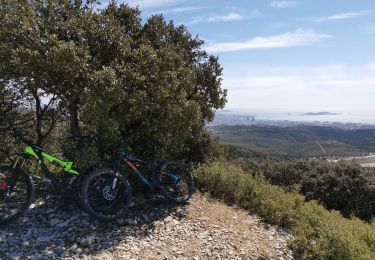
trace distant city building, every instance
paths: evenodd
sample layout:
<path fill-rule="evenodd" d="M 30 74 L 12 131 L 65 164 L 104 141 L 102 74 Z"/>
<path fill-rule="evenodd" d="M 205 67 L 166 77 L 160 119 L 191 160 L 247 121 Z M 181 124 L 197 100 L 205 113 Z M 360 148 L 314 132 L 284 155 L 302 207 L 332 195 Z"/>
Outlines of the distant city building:
<path fill-rule="evenodd" d="M 248 116 L 247 119 L 247 121 L 254 122 L 255 120 L 255 116 Z"/>

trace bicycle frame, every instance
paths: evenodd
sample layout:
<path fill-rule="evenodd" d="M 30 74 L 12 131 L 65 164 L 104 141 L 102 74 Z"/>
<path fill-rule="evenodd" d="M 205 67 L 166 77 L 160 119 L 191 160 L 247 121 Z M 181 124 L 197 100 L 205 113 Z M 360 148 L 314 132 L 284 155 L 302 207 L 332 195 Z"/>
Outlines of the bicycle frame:
<path fill-rule="evenodd" d="M 146 162 L 134 157 L 125 151 L 121 151 L 119 154 L 120 162 L 121 160 L 127 165 L 128 165 L 131 170 L 135 173 L 138 178 L 140 178 L 143 183 L 151 187 L 154 187 L 151 181 L 144 176 L 139 170 L 138 168 L 142 165 L 143 166 L 148 163 L 146 163 Z"/>
<path fill-rule="evenodd" d="M 33 158 L 37 160 L 41 169 L 47 178 L 51 181 L 53 185 L 59 189 L 64 190 L 69 189 L 73 182 L 75 178 L 79 176 L 80 173 L 72 168 L 73 166 L 73 162 L 67 162 L 60 159 L 54 156 L 49 154 L 40 148 L 33 145 L 29 145 L 24 148 L 24 154 L 29 155 Z M 65 172 L 70 173 L 73 177 L 69 182 L 67 186 L 59 183 L 59 182 L 53 174 L 48 168 L 44 162 L 46 161 L 55 165 L 62 168 Z M 14 168 L 16 168 L 20 158 L 20 155 L 14 162 L 12 166 Z M 24 157 L 20 167 L 22 168 L 25 162 L 28 158 Z"/>
<path fill-rule="evenodd" d="M 62 160 L 43 151 L 35 151 L 38 150 L 34 148 L 34 149 L 30 146 L 26 146 L 24 152 L 25 150 L 25 153 L 30 155 L 32 156 L 40 162 L 43 160 L 41 159 L 47 159 L 49 163 L 51 163 L 61 167 L 65 170 L 64 171 L 68 172 L 74 175 L 78 175 L 80 173 L 72 169 L 73 163 L 74 162 L 66 162 Z"/>
<path fill-rule="evenodd" d="M 147 168 L 152 171 L 154 171 L 155 170 L 154 165 L 155 167 L 153 159 L 151 162 L 146 162 L 133 156 L 125 151 L 121 151 L 119 154 L 120 162 L 119 160 L 119 165 L 120 163 L 121 160 L 130 168 L 143 183 L 147 185 L 151 188 L 154 189 L 155 187 L 154 182 L 151 180 L 147 178 L 140 172 L 138 168 L 141 166 L 145 166 L 147 164 L 152 165 Z M 178 178 L 175 174 L 164 171 L 159 172 L 164 176 L 168 176 L 174 180 L 178 180 Z"/>

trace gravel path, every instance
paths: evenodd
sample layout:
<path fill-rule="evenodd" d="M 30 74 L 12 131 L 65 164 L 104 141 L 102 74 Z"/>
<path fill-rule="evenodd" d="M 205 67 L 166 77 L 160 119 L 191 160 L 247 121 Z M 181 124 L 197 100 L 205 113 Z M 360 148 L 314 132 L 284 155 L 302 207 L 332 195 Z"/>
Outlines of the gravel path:
<path fill-rule="evenodd" d="M 242 210 L 222 204 L 198 194 L 194 195 L 187 205 L 180 207 L 165 202 L 165 200 L 156 196 L 136 196 L 128 217 L 120 220 L 116 223 L 101 223 L 92 219 L 73 204 L 65 211 L 55 206 L 56 197 L 50 195 L 42 196 L 47 193 L 39 189 L 39 195 L 27 215 L 0 231 L 0 259 L 293 259 L 292 253 L 287 246 L 287 241 L 292 237 L 284 231 L 263 223 L 261 219 Z"/>

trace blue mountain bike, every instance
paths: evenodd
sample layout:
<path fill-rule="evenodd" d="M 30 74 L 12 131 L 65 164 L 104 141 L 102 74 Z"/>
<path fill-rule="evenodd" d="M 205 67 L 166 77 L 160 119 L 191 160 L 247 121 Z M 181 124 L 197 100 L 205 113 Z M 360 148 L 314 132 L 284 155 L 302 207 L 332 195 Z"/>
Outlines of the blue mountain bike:
<path fill-rule="evenodd" d="M 177 203 L 185 203 L 192 195 L 195 189 L 193 177 L 187 166 L 179 161 L 166 161 L 157 168 L 154 160 L 148 161 L 142 160 L 129 153 L 124 149 L 125 144 L 124 142 L 118 155 L 118 159 L 115 167 L 98 169 L 86 177 L 83 183 L 81 194 L 83 206 L 90 214 L 103 221 L 110 221 L 118 218 L 126 214 L 130 205 L 132 194 L 130 184 L 123 173 L 122 164 L 130 169 L 132 173 L 153 191 L 158 191 L 166 198 L 170 201 Z M 147 178 L 140 170 L 148 172 L 151 178 Z M 121 200 L 121 205 L 117 202 Z"/>

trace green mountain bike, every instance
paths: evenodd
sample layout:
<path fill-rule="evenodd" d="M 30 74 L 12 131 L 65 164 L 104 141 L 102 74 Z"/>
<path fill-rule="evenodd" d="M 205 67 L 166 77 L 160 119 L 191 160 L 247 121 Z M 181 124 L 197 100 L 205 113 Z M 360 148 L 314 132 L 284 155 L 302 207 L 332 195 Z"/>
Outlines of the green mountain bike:
<path fill-rule="evenodd" d="M 26 144 L 23 153 L 19 154 L 12 164 L 13 165 L 0 166 L 0 226 L 5 225 L 15 220 L 23 215 L 28 209 L 33 201 L 35 189 L 31 176 L 27 172 L 24 167 L 31 158 L 37 160 L 39 166 L 44 176 L 50 180 L 52 184 L 58 191 L 76 199 L 79 204 L 81 204 L 81 183 L 83 179 L 94 167 L 89 167 L 79 171 L 73 167 L 74 163 L 62 160 L 48 153 L 42 148 L 37 146 L 15 131 L 12 135 Z M 102 194 L 102 196 L 116 198 L 120 196 L 124 197 L 121 191 L 108 187 Z M 112 207 L 121 208 L 126 201 L 117 199 Z M 46 166 L 51 163 L 57 170 L 52 171 Z M 109 189 L 112 193 L 108 192 Z"/>

